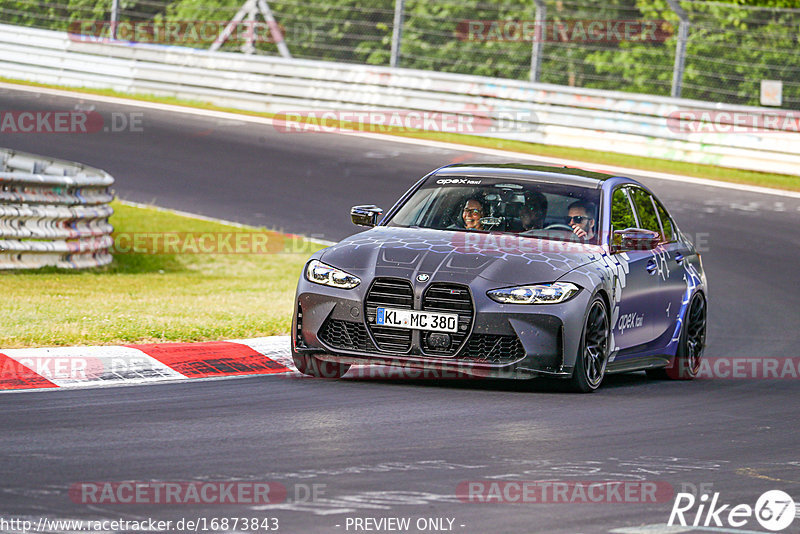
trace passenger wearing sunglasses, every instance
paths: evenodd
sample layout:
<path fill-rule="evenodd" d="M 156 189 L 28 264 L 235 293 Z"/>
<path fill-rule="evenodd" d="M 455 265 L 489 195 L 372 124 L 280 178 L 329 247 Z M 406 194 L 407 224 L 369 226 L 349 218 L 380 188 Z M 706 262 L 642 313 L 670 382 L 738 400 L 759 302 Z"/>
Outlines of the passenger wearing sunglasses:
<path fill-rule="evenodd" d="M 593 218 L 594 208 L 592 204 L 582 201 L 578 201 L 571 204 L 568 209 L 567 225 L 573 228 L 573 233 L 578 237 L 587 241 L 593 239 L 595 234 L 595 219 Z"/>

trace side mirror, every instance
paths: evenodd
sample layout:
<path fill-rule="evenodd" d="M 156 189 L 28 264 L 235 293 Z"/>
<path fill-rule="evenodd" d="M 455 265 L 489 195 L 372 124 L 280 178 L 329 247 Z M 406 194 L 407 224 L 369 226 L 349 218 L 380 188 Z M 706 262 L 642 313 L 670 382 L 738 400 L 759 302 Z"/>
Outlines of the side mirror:
<path fill-rule="evenodd" d="M 352 207 L 350 211 L 351 219 L 354 224 L 359 226 L 372 227 L 376 226 L 383 214 L 383 210 L 375 205 L 361 205 Z"/>
<path fill-rule="evenodd" d="M 628 228 L 623 230 L 617 230 L 613 232 L 612 249 L 613 253 L 637 250 L 652 250 L 660 243 L 660 236 L 658 232 L 637 228 Z"/>

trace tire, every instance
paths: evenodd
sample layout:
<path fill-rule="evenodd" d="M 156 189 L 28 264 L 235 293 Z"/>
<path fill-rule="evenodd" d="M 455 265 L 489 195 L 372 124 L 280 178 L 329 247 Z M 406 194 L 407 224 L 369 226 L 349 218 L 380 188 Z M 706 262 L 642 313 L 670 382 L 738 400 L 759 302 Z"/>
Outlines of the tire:
<path fill-rule="evenodd" d="M 693 297 L 686 313 L 684 324 L 682 328 L 676 355 L 666 368 L 647 371 L 649 376 L 655 378 L 663 378 L 675 380 L 691 380 L 695 378 L 699 371 L 705 346 L 707 310 L 706 301 L 702 293 L 696 293 Z"/>
<path fill-rule="evenodd" d="M 604 377 L 609 353 L 610 328 L 608 310 L 604 300 L 597 294 L 587 309 L 578 353 L 570 382 L 570 389 L 576 392 L 590 393 L 599 388 Z"/>
<path fill-rule="evenodd" d="M 350 369 L 350 364 L 331 362 L 320 359 L 311 354 L 307 354 L 293 353 L 293 360 L 297 370 L 306 375 L 319 378 L 340 378 Z"/>

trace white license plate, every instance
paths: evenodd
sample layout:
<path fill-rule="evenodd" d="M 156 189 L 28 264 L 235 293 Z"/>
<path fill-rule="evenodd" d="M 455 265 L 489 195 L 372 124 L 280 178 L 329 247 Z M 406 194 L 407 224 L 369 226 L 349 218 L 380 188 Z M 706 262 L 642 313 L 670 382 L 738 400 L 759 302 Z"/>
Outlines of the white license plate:
<path fill-rule="evenodd" d="M 453 332 L 457 332 L 458 326 L 458 315 L 454 314 L 409 310 L 394 309 L 379 307 L 377 310 L 376 325 L 432 331 Z"/>

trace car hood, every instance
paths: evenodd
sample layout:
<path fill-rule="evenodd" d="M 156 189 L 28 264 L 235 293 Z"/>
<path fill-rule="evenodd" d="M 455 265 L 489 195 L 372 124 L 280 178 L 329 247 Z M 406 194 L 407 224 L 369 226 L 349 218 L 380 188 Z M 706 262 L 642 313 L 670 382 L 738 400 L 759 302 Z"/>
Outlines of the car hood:
<path fill-rule="evenodd" d="M 598 246 L 501 234 L 489 234 L 477 232 L 436 230 L 413 228 L 377 227 L 348 238 L 325 250 L 320 258 L 324 262 L 366 279 L 377 276 L 392 276 L 411 279 L 419 274 L 428 274 L 431 281 L 469 283 L 478 278 L 507 285 L 553 282 L 573 269 L 599 259 L 602 250 Z"/>

